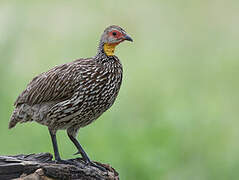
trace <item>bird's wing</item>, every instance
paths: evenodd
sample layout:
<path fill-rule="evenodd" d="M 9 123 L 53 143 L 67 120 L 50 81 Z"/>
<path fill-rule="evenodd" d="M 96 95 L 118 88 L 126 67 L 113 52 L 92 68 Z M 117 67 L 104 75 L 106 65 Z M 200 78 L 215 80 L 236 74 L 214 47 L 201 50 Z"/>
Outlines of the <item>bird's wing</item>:
<path fill-rule="evenodd" d="M 89 59 L 81 59 L 68 63 L 61 65 L 55 67 L 48 71 L 41 74 L 37 76 L 28 84 L 26 89 L 20 94 L 16 101 L 14 105 L 16 106 L 19 104 L 25 103 L 31 105 L 37 104 L 50 101 L 60 101 L 71 97 L 74 93 L 75 88 L 79 86 L 81 73 L 87 67 L 89 67 L 89 63 L 87 66 L 87 60 Z"/>

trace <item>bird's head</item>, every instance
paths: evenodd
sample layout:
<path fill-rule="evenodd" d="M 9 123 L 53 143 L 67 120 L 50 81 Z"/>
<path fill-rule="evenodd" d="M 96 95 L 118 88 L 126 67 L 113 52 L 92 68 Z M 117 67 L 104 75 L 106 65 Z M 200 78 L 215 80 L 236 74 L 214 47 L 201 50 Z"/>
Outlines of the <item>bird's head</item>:
<path fill-rule="evenodd" d="M 121 27 L 114 25 L 107 27 L 104 31 L 101 37 L 100 44 L 101 44 L 104 46 L 102 47 L 104 51 L 107 56 L 113 56 L 114 54 L 115 47 L 122 42 L 126 40 L 129 41 L 133 41 L 133 40 Z"/>

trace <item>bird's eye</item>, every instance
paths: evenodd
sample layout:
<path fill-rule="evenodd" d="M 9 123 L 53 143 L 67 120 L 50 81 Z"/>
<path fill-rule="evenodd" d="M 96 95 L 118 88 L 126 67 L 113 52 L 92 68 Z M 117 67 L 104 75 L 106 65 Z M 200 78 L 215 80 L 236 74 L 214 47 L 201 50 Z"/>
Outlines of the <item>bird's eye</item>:
<path fill-rule="evenodd" d="M 116 32 L 112 32 L 112 35 L 115 36 L 118 34 Z"/>

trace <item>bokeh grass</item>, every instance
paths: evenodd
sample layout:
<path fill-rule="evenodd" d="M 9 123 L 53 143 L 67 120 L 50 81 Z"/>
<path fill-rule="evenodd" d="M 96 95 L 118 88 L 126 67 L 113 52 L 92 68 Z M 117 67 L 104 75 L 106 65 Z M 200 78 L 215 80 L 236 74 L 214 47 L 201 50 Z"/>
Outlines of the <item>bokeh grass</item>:
<path fill-rule="evenodd" d="M 13 109 L 13 103 L 17 96 L 34 76 L 54 66 L 82 57 L 89 57 L 95 55 L 99 38 L 104 28 L 112 23 L 122 26 L 134 38 L 134 43 L 124 43 L 117 47 L 116 53 L 124 65 L 124 75 L 122 87 L 115 105 L 94 123 L 79 131 L 79 139 L 91 158 L 98 161 L 109 163 L 119 171 L 121 179 L 164 180 L 194 180 L 215 179 L 219 180 L 238 179 L 239 175 L 239 130 L 238 112 L 239 102 L 239 53 L 238 49 L 239 35 L 238 12 L 239 2 L 235 0 L 189 1 L 185 0 L 177 1 L 167 0 L 129 1 L 125 0 L 117 1 L 98 0 L 86 1 L 81 0 L 65 1 L 61 0 L 55 1 L 29 1 L 19 0 L 7 1 L 1 0 L 0 5 L 0 136 L 0 154 L 14 154 L 48 152 L 52 152 L 52 147 L 46 127 L 33 123 L 19 125 L 10 132 L 7 128 L 9 118 Z M 72 158 L 76 150 L 64 131 L 60 131 L 58 135 L 59 147 L 63 158 Z"/>

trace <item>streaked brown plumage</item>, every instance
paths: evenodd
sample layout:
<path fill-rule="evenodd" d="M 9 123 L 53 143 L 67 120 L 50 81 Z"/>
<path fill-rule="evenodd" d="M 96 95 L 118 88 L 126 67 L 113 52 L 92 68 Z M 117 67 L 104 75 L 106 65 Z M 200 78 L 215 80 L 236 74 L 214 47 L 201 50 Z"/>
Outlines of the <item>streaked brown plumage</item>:
<path fill-rule="evenodd" d="M 66 129 L 69 137 L 76 146 L 86 162 L 89 163 L 90 161 L 88 157 L 75 138 L 79 129 L 89 124 L 100 116 L 104 112 L 112 106 L 118 94 L 122 79 L 122 66 L 119 59 L 113 55 L 114 47 L 125 40 L 133 41 L 120 26 L 111 26 L 106 28 L 101 37 L 97 54 L 93 58 L 79 59 L 72 62 L 57 66 L 48 71 L 41 74 L 36 77 L 30 82 L 25 90 L 20 94 L 15 103 L 15 109 L 11 117 L 9 124 L 9 128 L 13 127 L 19 122 L 21 123 L 31 121 L 35 121 L 48 127 L 52 139 L 55 155 L 55 159 L 59 161 L 61 160 L 58 151 L 55 133 L 60 129 Z"/>

